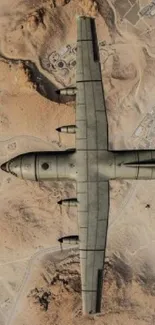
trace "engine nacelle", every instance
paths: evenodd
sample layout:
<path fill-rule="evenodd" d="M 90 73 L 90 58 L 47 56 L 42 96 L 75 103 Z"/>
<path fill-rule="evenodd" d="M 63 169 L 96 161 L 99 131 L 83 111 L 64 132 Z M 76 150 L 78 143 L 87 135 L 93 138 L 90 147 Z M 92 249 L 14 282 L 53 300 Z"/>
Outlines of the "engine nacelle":
<path fill-rule="evenodd" d="M 76 87 L 65 87 L 67 88 L 63 88 L 56 90 L 56 93 L 61 95 L 65 95 L 72 96 L 76 95 L 76 90 L 77 92 Z"/>
<path fill-rule="evenodd" d="M 78 203 L 77 198 L 66 198 L 68 199 L 63 199 L 57 202 L 58 204 L 64 206 L 68 207 L 77 206 Z"/>
<path fill-rule="evenodd" d="M 76 132 L 76 125 L 65 125 L 67 126 L 62 126 L 57 128 L 56 130 L 59 132 L 66 133 L 75 134 Z"/>
<path fill-rule="evenodd" d="M 77 235 L 72 235 L 68 236 L 61 237 L 57 240 L 62 244 L 62 243 L 69 244 L 78 244 L 79 242 L 79 236 Z"/>

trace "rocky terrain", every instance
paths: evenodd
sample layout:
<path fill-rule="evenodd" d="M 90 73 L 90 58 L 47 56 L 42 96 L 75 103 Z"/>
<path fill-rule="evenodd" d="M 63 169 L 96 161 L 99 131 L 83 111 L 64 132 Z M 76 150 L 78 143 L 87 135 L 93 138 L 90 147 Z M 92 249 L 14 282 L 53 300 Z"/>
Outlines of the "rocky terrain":
<path fill-rule="evenodd" d="M 95 1 L 85 0 L 26 0 L 1 0 L 0 7 L 0 164 L 21 153 L 42 150 L 62 150 L 75 147 L 75 135 L 57 133 L 56 128 L 68 124 L 75 124 L 75 102 L 59 96 L 54 92 L 57 88 L 75 84 L 76 70 L 76 15 L 83 14 L 95 17 L 99 44 L 101 65 L 109 129 L 109 145 L 111 149 L 155 148 L 154 108 L 155 96 L 154 86 L 155 82 L 155 40 L 154 36 L 155 20 L 153 9 L 147 0 L 99 0 Z M 36 183 L 18 179 L 1 171 L 0 176 L 0 227 L 1 231 L 0 242 L 0 325 L 25 325 L 32 324 L 45 325 L 78 324 L 113 325 L 118 324 L 151 325 L 155 323 L 154 301 L 155 271 L 155 202 L 154 198 L 155 188 L 155 181 L 110 181 L 110 208 L 102 307 L 102 315 L 85 317 L 81 313 L 80 277 L 78 250 L 60 251 L 57 240 L 61 235 L 78 234 L 76 207 L 60 207 L 57 203 L 60 199 L 76 196 L 76 184 L 72 182 L 42 182 Z"/>
<path fill-rule="evenodd" d="M 41 261 L 37 261 L 31 272 L 31 276 L 23 296 L 22 305 L 19 301 L 20 310 L 16 319 L 16 324 L 22 324 L 26 325 L 34 321 L 40 325 L 45 322 L 48 325 L 53 324 L 57 325 L 68 324 L 74 324 L 78 325 L 85 324 L 119 324 L 123 325 L 125 321 L 128 324 L 154 324 L 154 303 L 155 301 L 154 280 L 150 278 L 149 270 L 146 265 L 143 275 L 136 277 L 131 267 L 120 258 L 114 256 L 111 262 L 106 261 L 105 270 L 105 279 L 103 291 L 102 304 L 103 312 L 97 315 L 83 316 L 81 302 L 81 289 L 78 251 L 64 252 L 52 256 L 48 254 Z"/>

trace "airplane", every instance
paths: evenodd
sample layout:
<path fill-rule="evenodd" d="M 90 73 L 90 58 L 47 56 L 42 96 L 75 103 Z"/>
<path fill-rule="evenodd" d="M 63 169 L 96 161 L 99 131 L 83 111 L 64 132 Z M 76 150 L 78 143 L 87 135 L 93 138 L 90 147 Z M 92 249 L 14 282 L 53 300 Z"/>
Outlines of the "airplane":
<path fill-rule="evenodd" d="M 120 150 L 118 151 L 110 150 L 108 146 L 108 127 L 101 72 L 100 60 L 96 30 L 94 17 L 80 16 L 77 19 L 77 56 L 76 79 L 76 88 L 63 88 L 62 92 L 70 95 L 76 96 L 76 149 L 72 149 L 64 151 L 50 152 L 33 152 L 20 155 L 1 165 L 1 169 L 23 179 L 27 179 L 35 181 L 57 179 L 55 180 L 71 179 L 76 180 L 77 186 L 77 204 L 79 235 L 79 245 L 81 277 L 82 307 L 83 314 L 93 314 L 101 312 L 101 306 L 103 279 L 103 273 L 104 269 L 109 209 L 109 180 L 114 179 L 155 179 L 155 150 Z M 63 126 L 56 131 L 75 133 L 75 127 Z M 70 198 L 71 204 L 76 205 L 76 198 Z M 69 205 L 69 200 L 67 197 L 67 202 L 59 202 L 59 204 Z M 59 92 L 61 96 L 61 88 Z"/>

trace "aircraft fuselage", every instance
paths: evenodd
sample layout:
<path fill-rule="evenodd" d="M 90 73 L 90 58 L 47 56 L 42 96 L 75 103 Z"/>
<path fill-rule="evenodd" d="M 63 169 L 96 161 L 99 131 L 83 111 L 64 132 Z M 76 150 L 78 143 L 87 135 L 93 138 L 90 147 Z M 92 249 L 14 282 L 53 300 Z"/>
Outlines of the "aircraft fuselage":
<path fill-rule="evenodd" d="M 1 166 L 3 170 L 23 179 L 36 181 L 58 179 L 56 180 L 69 179 L 75 179 L 79 176 L 77 171 L 80 167 L 77 168 L 76 163 L 78 152 L 74 151 L 65 151 L 61 152 L 36 152 L 23 154 L 16 157 Z M 93 164 L 88 164 L 91 171 L 88 176 L 92 180 L 99 170 L 99 181 L 114 179 L 155 179 L 155 150 L 142 150 L 120 151 L 116 151 L 98 150 L 98 157 L 96 156 L 96 164 L 93 159 Z M 87 162 L 83 159 L 81 168 L 83 169 L 84 177 L 83 182 L 87 176 Z"/>

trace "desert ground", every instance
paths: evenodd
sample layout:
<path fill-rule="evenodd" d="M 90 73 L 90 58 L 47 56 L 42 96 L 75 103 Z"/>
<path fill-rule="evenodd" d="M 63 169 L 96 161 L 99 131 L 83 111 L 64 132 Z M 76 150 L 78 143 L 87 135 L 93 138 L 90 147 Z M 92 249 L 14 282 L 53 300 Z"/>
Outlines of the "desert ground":
<path fill-rule="evenodd" d="M 76 15 L 85 14 L 96 18 L 96 23 L 99 45 L 101 66 L 109 130 L 109 147 L 114 150 L 129 149 L 155 149 L 155 7 L 149 0 L 99 0 L 95 1 L 85 0 L 1 0 L 0 5 L 0 164 L 24 152 L 37 151 L 63 150 L 75 147 L 75 136 L 70 134 L 61 134 L 56 131 L 57 126 L 75 124 L 75 102 L 59 96 L 54 92 L 58 88 L 76 84 Z M 0 170 L 0 325 L 26 325 L 30 324 L 47 325 L 90 325 L 117 325 L 155 325 L 155 181 L 110 181 L 110 208 L 101 314 L 93 316 L 83 316 L 81 310 L 80 276 L 78 246 L 61 251 L 57 240 L 61 235 L 78 234 L 78 229 L 76 207 L 60 207 L 57 203 L 60 199 L 76 196 L 76 183 L 71 181 L 59 182 L 34 182 L 21 180 Z"/>

